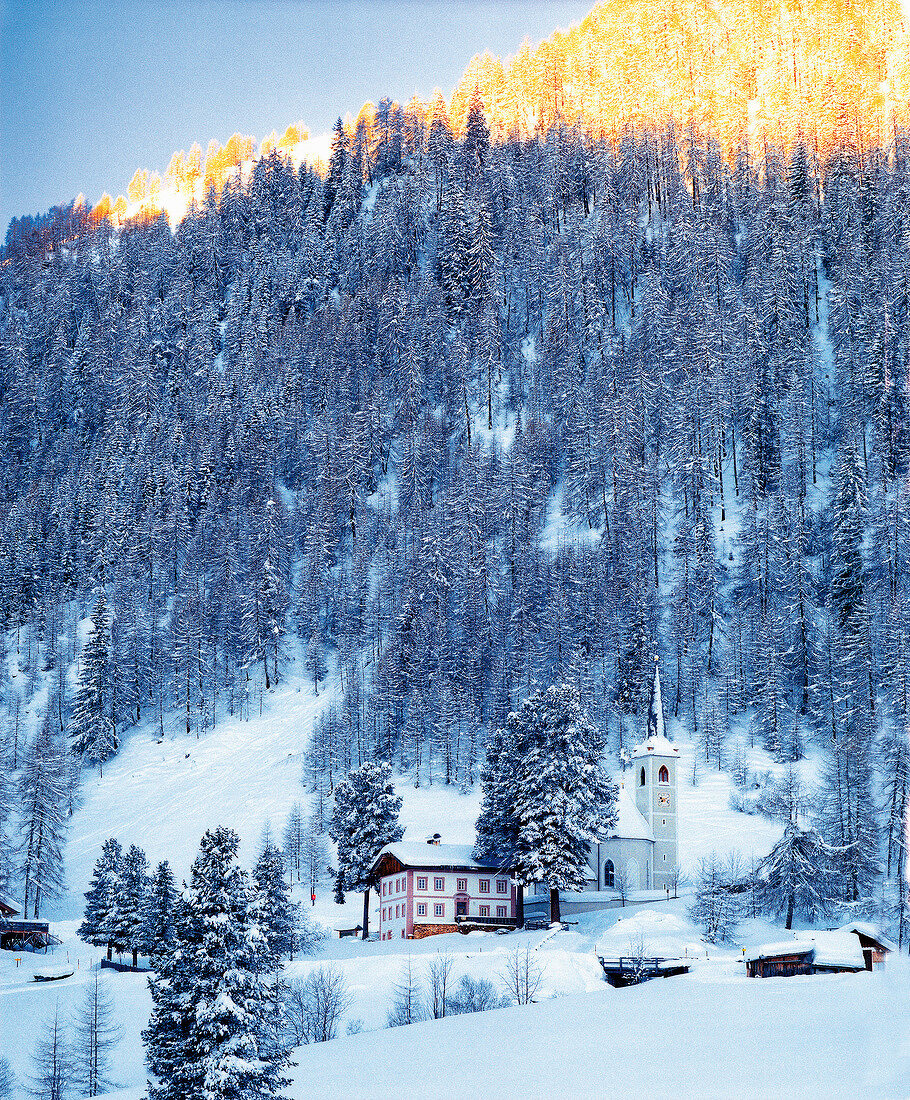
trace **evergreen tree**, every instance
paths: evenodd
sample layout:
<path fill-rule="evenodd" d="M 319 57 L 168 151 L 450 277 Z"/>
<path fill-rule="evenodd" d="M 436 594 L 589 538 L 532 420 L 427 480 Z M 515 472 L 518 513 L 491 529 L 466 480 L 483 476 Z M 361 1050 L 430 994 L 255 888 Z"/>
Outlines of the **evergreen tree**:
<path fill-rule="evenodd" d="M 277 1096 L 285 1083 L 280 1070 L 288 1063 L 274 1035 L 276 990 L 265 974 L 273 967 L 266 944 L 251 916 L 254 895 L 245 872 L 236 863 L 238 838 L 230 829 L 218 828 L 205 834 L 191 872 L 191 881 L 178 906 L 173 951 L 162 960 L 158 973 L 149 980 L 154 1009 L 144 1034 L 149 1068 L 158 1082 L 149 1089 L 150 1100 L 257 1100 Z"/>
<path fill-rule="evenodd" d="M 139 950 L 157 966 L 160 960 L 168 955 L 172 949 L 174 937 L 174 926 L 178 895 L 168 860 L 158 864 L 146 894 L 142 917 L 142 936 Z"/>
<path fill-rule="evenodd" d="M 285 866 L 281 851 L 270 842 L 266 842 L 253 873 L 254 884 L 258 893 L 253 911 L 256 920 L 266 939 L 269 952 L 277 961 L 285 957 L 293 959 L 298 943 L 297 925 L 299 917 L 299 905 L 292 903 L 290 889 L 285 879 Z"/>
<path fill-rule="evenodd" d="M 132 954 L 132 965 L 136 967 L 138 954 L 143 942 L 143 921 L 147 895 L 149 889 L 148 862 L 144 852 L 132 844 L 122 860 L 120 871 L 120 889 L 112 925 L 115 942 L 130 950 Z"/>
<path fill-rule="evenodd" d="M 763 910 L 778 919 L 786 913 L 786 928 L 791 929 L 794 914 L 813 922 L 830 909 L 834 892 L 832 879 L 835 869 L 834 854 L 814 829 L 803 831 L 792 820 L 787 826 L 781 839 L 758 865 L 757 876 L 758 903 Z"/>
<path fill-rule="evenodd" d="M 80 659 L 79 683 L 76 693 L 69 730 L 73 753 L 87 763 L 101 765 L 120 749 L 116 726 L 115 680 L 111 651 L 111 624 L 105 593 L 101 590 L 92 612 L 90 632 Z"/>
<path fill-rule="evenodd" d="M 119 909 L 123 879 L 123 857 L 121 845 L 114 837 L 104 843 L 101 854 L 96 862 L 89 888 L 85 895 L 86 903 L 83 921 L 77 933 L 83 941 L 99 946 L 106 945 L 109 961 L 116 941 L 116 930 L 119 924 Z"/>
<path fill-rule="evenodd" d="M 0 1056 L 0 1100 L 14 1100 L 16 1087 L 16 1081 L 12 1071 L 8 1062 L 4 1057 Z"/>
<path fill-rule="evenodd" d="M 391 766 L 385 762 L 367 762 L 350 772 L 349 776 L 337 785 L 334 792 L 334 807 L 328 830 L 338 849 L 338 870 L 336 878 L 336 900 L 342 901 L 345 890 L 360 890 L 364 891 L 363 939 L 369 936 L 369 893 L 377 883 L 371 867 L 382 848 L 401 839 L 403 831 L 397 820 L 403 800 L 395 794 L 391 779 Z"/>
<path fill-rule="evenodd" d="M 538 881 L 550 884 L 551 921 L 559 921 L 559 890 L 581 890 L 586 877 L 589 843 L 605 833 L 615 822 L 616 788 L 601 768 L 605 741 L 582 711 L 576 689 L 565 684 L 534 693 L 507 719 L 506 736 L 498 738 L 493 766 L 482 778 L 484 801 L 477 827 L 479 852 L 493 854 L 500 866 L 510 854 L 514 857 L 513 873 L 524 883 Z"/>

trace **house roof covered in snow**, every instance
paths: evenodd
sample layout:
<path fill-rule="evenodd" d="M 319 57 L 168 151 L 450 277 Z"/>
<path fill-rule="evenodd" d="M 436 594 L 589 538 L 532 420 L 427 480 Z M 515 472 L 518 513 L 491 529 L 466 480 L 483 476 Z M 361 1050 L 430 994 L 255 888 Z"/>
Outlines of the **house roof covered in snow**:
<path fill-rule="evenodd" d="M 4 895 L 0 894 L 0 917 L 17 915 L 19 911 L 12 901 Z"/>
<path fill-rule="evenodd" d="M 632 757 L 636 758 L 650 756 L 658 756 L 679 758 L 679 749 L 664 736 L 651 735 L 633 750 Z"/>
<path fill-rule="evenodd" d="M 617 807 L 617 821 L 615 826 L 607 835 L 607 839 L 624 839 L 645 840 L 654 843 L 654 836 L 651 828 L 635 803 L 632 793 L 622 784 L 618 792 Z"/>
<path fill-rule="evenodd" d="M 406 868 L 475 869 L 496 870 L 493 865 L 479 863 L 473 858 L 471 845 L 433 844 L 417 841 L 402 841 L 384 846 L 374 862 L 374 867 L 386 856 L 390 856 Z"/>

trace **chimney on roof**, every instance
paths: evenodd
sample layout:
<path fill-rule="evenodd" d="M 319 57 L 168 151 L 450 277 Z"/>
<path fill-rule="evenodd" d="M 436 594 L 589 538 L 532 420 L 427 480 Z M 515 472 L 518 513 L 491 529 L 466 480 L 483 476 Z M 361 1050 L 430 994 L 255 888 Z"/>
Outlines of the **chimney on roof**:
<path fill-rule="evenodd" d="M 438 846 L 441 840 L 441 836 L 438 832 L 427 837 L 426 841 L 428 845 Z"/>

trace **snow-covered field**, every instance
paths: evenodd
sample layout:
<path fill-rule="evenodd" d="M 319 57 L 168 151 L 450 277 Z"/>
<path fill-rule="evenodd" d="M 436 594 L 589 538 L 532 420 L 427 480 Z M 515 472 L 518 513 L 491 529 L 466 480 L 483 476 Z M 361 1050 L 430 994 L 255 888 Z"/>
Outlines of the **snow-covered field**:
<path fill-rule="evenodd" d="M 910 968 L 900 959 L 876 975 L 757 980 L 745 978 L 742 948 L 783 937 L 782 929 L 757 920 L 741 924 L 736 944 L 721 950 L 706 946 L 686 915 L 688 896 L 582 916 L 569 932 L 450 935 L 405 944 L 326 939 L 317 955 L 288 965 L 289 977 L 303 977 L 313 965 L 330 964 L 343 975 L 352 999 L 335 1041 L 296 1051 L 292 1097 L 507 1096 L 517 1091 L 528 1097 L 600 1096 L 699 1097 L 910 1097 Z M 266 698 L 262 716 L 223 722 L 201 738 L 177 736 L 159 743 L 152 730 L 135 732 L 103 774 L 87 776 L 83 803 L 73 817 L 67 853 L 68 894 L 57 905 L 54 929 L 64 942 L 50 957 L 0 952 L 0 1050 L 24 1085 L 37 1031 L 56 1009 L 67 1024 L 74 1015 L 100 953 L 74 936 L 92 868 L 107 836 L 144 847 L 152 863 L 168 857 L 180 878 L 186 875 L 204 829 L 220 824 L 233 826 L 242 837 L 241 860 L 251 865 L 267 822 L 278 836 L 293 802 L 308 804 L 301 777 L 312 724 L 332 693 L 315 696 L 302 680 L 291 677 Z M 406 964 L 420 984 L 437 952 L 452 956 L 452 984 L 464 974 L 500 985 L 508 954 L 528 944 L 543 974 L 536 1004 L 388 1029 L 385 1022 Z M 782 831 L 777 823 L 729 810 L 729 775 L 703 769 L 694 788 L 688 781 L 691 748 L 683 742 L 680 775 L 680 854 L 684 874 L 692 875 L 701 856 L 738 849 L 746 860 L 764 855 Z M 480 797 L 441 787 L 415 787 L 407 777 L 398 778 L 406 838 L 417 839 L 437 830 L 448 843 L 471 843 Z M 140 1032 L 151 1004 L 144 975 L 104 973 L 122 1032 L 111 1074 L 125 1100 L 138 1100 L 146 1085 Z M 596 955 L 628 953 L 632 944 L 643 944 L 646 953 L 690 958 L 690 975 L 614 991 L 603 981 Z M 359 917 L 361 898 L 353 895 L 343 908 L 333 904 L 331 884 L 325 881 L 309 916 L 326 927 Z M 64 982 L 33 983 L 35 969 L 67 962 L 77 969 Z M 361 1033 L 345 1035 L 349 1022 Z"/>

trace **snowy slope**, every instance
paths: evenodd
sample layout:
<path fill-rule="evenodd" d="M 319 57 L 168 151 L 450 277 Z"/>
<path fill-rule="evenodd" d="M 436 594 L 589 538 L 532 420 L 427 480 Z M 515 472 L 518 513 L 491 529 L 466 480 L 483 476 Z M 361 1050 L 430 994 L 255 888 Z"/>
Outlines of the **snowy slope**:
<path fill-rule="evenodd" d="M 624 990 L 601 989 L 532 1005 L 424 1023 L 339 1040 L 298 1050 L 293 1097 L 312 1097 L 317 1081 L 320 1095 L 346 1098 L 485 1096 L 561 1097 L 744 1098 L 831 1100 L 836 1097 L 896 1098 L 910 1096 L 910 976 L 904 967 L 890 972 L 826 978 L 701 980 L 697 976 L 659 981 Z"/>

